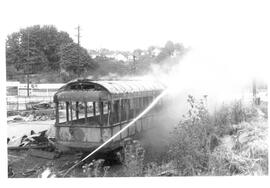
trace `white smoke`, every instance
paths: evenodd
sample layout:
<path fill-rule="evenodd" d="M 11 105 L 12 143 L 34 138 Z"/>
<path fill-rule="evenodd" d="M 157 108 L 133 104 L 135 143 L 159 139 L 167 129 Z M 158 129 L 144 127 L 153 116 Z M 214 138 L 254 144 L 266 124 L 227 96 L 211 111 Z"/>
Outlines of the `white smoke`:
<path fill-rule="evenodd" d="M 249 102 L 252 98 L 252 83 L 253 79 L 259 77 L 263 79 L 265 74 L 255 74 L 256 72 L 252 70 L 253 66 L 244 64 L 247 62 L 239 62 L 236 64 L 232 58 L 231 62 L 225 62 L 221 58 L 219 59 L 199 53 L 195 51 L 191 51 L 176 63 L 170 67 L 165 67 L 164 69 L 165 62 L 161 65 L 154 64 L 150 73 L 140 79 L 147 79 L 158 80 L 167 86 L 169 90 L 168 95 L 164 98 L 167 98 L 167 103 L 163 108 L 162 115 L 159 117 L 154 129 L 150 130 L 146 135 L 143 140 L 144 143 L 149 143 L 157 150 L 162 150 L 162 146 L 166 144 L 170 137 L 170 133 L 180 120 L 184 114 L 188 113 L 188 106 L 187 99 L 188 95 L 192 95 L 197 99 L 202 99 L 204 95 L 207 95 L 207 106 L 210 113 L 219 108 L 224 103 L 230 103 L 236 100 L 248 98 Z"/>
<path fill-rule="evenodd" d="M 247 96 L 247 93 L 251 94 L 252 88 L 252 83 L 253 79 L 258 77 L 265 78 L 263 74 L 259 74 L 253 71 L 254 67 L 245 63 L 247 62 L 240 62 L 236 63 L 232 60 L 231 62 L 224 62 L 223 60 L 215 59 L 213 55 L 213 57 L 208 57 L 195 51 L 190 51 L 184 58 L 179 60 L 179 62 L 171 67 L 169 72 L 162 67 L 157 65 L 153 66 L 151 73 L 144 78 L 150 79 L 150 78 L 158 80 L 164 84 L 169 88 L 171 95 L 177 95 L 181 93 L 188 93 L 196 96 L 200 96 L 207 95 L 209 99 L 218 103 L 229 102 L 237 99 L 241 99 Z"/>

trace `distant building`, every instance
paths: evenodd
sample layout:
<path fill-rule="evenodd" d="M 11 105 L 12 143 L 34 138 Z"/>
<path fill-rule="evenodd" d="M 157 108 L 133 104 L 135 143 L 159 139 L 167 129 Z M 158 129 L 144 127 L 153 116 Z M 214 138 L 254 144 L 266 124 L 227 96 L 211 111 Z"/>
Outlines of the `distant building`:
<path fill-rule="evenodd" d="M 29 90 L 30 96 L 53 96 L 56 91 L 62 86 L 65 84 L 30 84 L 29 86 Z M 27 94 L 27 84 L 20 84 L 19 86 L 19 90 L 18 95 L 21 96 L 26 96 Z"/>
<path fill-rule="evenodd" d="M 6 95 L 9 96 L 17 96 L 19 92 L 19 88 L 20 82 L 13 82 L 9 81 L 11 82 L 6 82 Z"/>

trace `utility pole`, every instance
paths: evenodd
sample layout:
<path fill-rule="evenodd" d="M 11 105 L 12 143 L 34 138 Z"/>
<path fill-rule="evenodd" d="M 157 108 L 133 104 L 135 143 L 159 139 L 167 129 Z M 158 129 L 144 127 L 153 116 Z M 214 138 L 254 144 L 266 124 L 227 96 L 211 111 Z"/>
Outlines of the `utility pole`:
<path fill-rule="evenodd" d="M 253 99 L 253 103 L 256 105 L 260 105 L 260 99 L 261 98 L 257 97 L 257 86 L 258 88 L 257 83 L 257 81 L 254 77 L 252 84 Z"/>
<path fill-rule="evenodd" d="M 77 31 L 77 36 L 78 44 L 77 48 L 78 52 L 78 64 L 79 68 L 78 75 L 80 78 L 80 72 L 81 68 L 80 61 L 80 36 L 81 38 L 80 33 L 80 26 L 78 25 L 77 29 L 76 27 Z"/>
<path fill-rule="evenodd" d="M 61 66 L 63 59 L 63 46 L 61 43 L 60 48 L 60 57 L 59 70 L 59 77 L 61 77 L 62 65 Z"/>
<path fill-rule="evenodd" d="M 27 73 L 27 97 L 29 97 L 29 61 L 30 57 L 29 46 L 29 31 L 27 32 L 28 36 L 28 48 L 27 52 L 28 50 L 27 55 L 27 63 L 26 65 L 27 69 L 26 67 Z"/>
<path fill-rule="evenodd" d="M 131 67 L 131 74 L 135 76 L 136 74 L 136 55 L 134 52 L 132 56 L 133 57 L 133 61 Z"/>

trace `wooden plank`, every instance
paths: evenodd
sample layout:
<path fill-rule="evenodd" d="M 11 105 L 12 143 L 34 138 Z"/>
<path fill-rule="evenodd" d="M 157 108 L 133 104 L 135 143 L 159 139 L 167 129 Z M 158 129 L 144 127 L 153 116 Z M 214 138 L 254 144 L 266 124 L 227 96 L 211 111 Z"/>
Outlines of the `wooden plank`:
<path fill-rule="evenodd" d="M 8 150 L 18 150 L 33 149 L 42 149 L 50 147 L 48 145 L 44 145 L 42 146 L 23 146 L 25 147 L 14 146 L 8 147 Z"/>
<path fill-rule="evenodd" d="M 31 156 L 43 158 L 48 159 L 54 159 L 56 157 L 56 153 L 52 152 L 49 152 L 35 149 L 31 149 L 29 152 L 29 153 Z"/>

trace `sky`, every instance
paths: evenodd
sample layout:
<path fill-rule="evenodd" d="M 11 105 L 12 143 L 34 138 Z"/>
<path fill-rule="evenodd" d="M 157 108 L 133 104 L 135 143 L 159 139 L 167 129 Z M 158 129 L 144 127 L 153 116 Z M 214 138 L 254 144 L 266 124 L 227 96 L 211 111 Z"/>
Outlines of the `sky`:
<path fill-rule="evenodd" d="M 5 36 L 22 28 L 36 24 L 51 24 L 56 26 L 60 30 L 68 32 L 71 37 L 76 41 L 76 28 L 79 24 L 81 28 L 81 45 L 88 49 L 92 49 L 107 48 L 113 50 L 133 50 L 137 48 L 146 49 L 152 45 L 163 46 L 169 40 L 180 43 L 196 52 L 196 61 L 199 61 L 210 67 L 216 66 L 235 70 L 235 74 L 241 70 L 245 70 L 245 77 L 248 75 L 259 75 L 266 78 L 267 72 L 267 66 L 269 62 L 269 52 L 270 34 L 269 21 L 270 15 L 268 2 L 259 0 L 246 1 L 232 0 L 221 1 L 213 0 L 154 0 L 89 0 L 91 1 L 75 0 L 58 1 L 52 0 L 40 1 L 30 0 L 9 0 L 7 1 L 2 1 L 1 12 L 4 26 L 2 30 Z"/>

